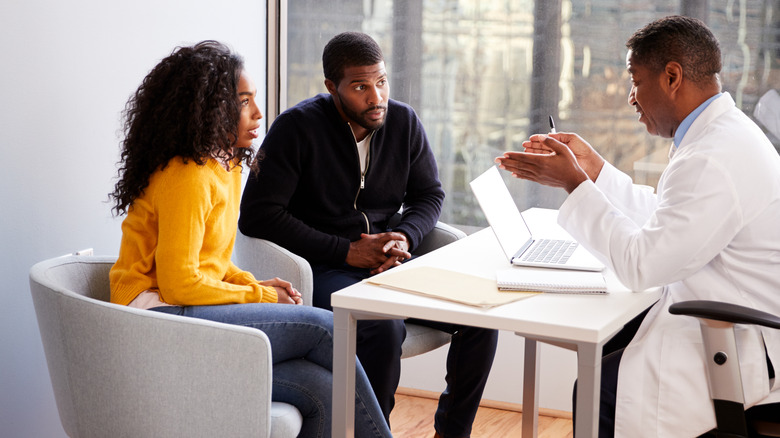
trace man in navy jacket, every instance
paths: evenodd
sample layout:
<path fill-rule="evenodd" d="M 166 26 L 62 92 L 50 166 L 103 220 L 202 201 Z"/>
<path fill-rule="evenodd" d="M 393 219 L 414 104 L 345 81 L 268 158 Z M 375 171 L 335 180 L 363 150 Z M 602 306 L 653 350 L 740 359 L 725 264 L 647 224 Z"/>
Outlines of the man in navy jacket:
<path fill-rule="evenodd" d="M 325 84 L 329 92 L 303 101 L 279 116 L 273 123 L 261 147 L 256 164 L 248 179 L 242 200 L 239 227 L 244 234 L 272 241 L 307 259 L 314 273 L 314 306 L 330 309 L 330 294 L 401 263 L 433 228 L 439 217 L 444 197 L 435 160 L 422 125 L 413 109 L 406 104 L 389 99 L 389 87 L 382 53 L 375 41 L 363 33 L 348 32 L 336 36 L 326 46 L 323 53 Z M 498 334 L 492 330 L 417 321 L 453 333 L 447 364 L 447 388 L 440 398 L 435 423 L 437 437 L 468 437 L 495 353 Z M 403 320 L 358 322 L 357 354 L 371 382 L 385 416 L 388 421 L 400 375 L 401 346 L 406 334 Z M 390 229 L 387 221 L 402 208 L 401 221 Z"/>

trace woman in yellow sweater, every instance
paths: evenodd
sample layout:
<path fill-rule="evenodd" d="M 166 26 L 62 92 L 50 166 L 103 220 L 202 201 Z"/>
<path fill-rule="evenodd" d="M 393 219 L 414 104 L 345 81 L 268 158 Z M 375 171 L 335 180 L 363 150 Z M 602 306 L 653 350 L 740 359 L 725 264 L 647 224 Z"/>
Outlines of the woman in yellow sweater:
<path fill-rule="evenodd" d="M 219 42 L 205 41 L 194 46 L 177 48 L 151 71 L 126 106 L 119 179 L 112 194 L 115 214 L 125 215 L 119 257 L 110 274 L 112 302 L 133 307 L 257 328 L 267 334 L 272 344 L 274 375 L 272 399 L 293 404 L 305 416 L 300 437 L 330 436 L 332 364 L 332 313 L 317 308 L 300 306 L 302 298 L 289 282 L 276 278 L 260 282 L 231 262 L 240 201 L 242 164 L 252 162 L 252 143 L 257 137 L 262 115 L 256 103 L 257 89 L 243 68 L 243 60 Z M 359 369 L 356 385 L 356 436 L 391 436 L 364 372 Z"/>

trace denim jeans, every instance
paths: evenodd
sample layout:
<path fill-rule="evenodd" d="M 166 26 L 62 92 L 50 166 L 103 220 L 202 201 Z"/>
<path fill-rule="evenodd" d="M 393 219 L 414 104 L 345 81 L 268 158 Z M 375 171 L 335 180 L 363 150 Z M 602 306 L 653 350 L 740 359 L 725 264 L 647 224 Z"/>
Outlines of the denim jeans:
<path fill-rule="evenodd" d="M 446 363 L 447 373 L 445 379 L 447 385 L 439 400 L 434 423 L 435 430 L 443 437 L 461 438 L 470 436 L 471 430 L 495 355 L 498 337 L 498 331 L 459 325 L 419 320 L 413 320 L 415 324 L 428 326 L 452 334 Z M 404 320 L 360 320 L 357 325 L 356 349 L 358 358 L 362 363 L 386 420 L 389 424 L 390 413 L 394 406 L 394 395 L 399 383 L 401 367 L 401 346 L 406 336 Z M 340 266 L 312 264 L 314 280 L 314 306 L 330 309 L 330 294 L 370 276 L 369 270 L 356 268 L 346 265 Z"/>
<path fill-rule="evenodd" d="M 272 352 L 273 372 L 272 400 L 291 404 L 300 411 L 304 419 L 300 437 L 327 437 L 331 436 L 332 401 L 333 318 L 331 312 L 316 308 L 284 304 L 257 303 L 213 306 L 165 306 L 151 309 L 160 312 L 255 328 L 264 332 L 270 340 Z M 390 437 L 391 433 L 377 402 L 361 364 L 358 361 L 356 381 L 356 416 L 355 433 L 357 437 Z"/>

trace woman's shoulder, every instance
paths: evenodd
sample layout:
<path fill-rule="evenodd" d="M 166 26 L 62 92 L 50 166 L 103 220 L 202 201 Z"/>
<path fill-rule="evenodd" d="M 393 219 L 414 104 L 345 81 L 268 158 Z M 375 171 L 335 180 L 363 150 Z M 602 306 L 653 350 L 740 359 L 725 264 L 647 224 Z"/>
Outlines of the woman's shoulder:
<path fill-rule="evenodd" d="M 220 169 L 225 174 L 225 170 L 214 158 L 208 158 L 200 162 L 192 158 L 186 158 L 178 156 L 168 161 L 165 166 L 161 167 L 160 173 L 174 175 L 178 178 L 193 177 L 202 178 L 212 175 L 216 176 L 220 174 Z"/>
<path fill-rule="evenodd" d="M 176 208 L 175 206 L 200 204 L 206 205 L 224 197 L 228 193 L 240 187 L 241 181 L 240 167 L 233 171 L 228 171 L 224 168 L 215 159 L 209 159 L 202 165 L 191 159 L 175 158 L 168 162 L 166 166 L 153 174 L 144 194 L 146 201 L 158 206 L 167 205 Z"/>
<path fill-rule="evenodd" d="M 175 157 L 170 160 L 150 177 L 150 187 L 157 186 L 157 190 L 185 190 L 189 191 L 201 189 L 205 189 L 210 186 L 224 182 L 229 177 L 230 173 L 223 168 L 216 160 L 210 158 L 201 164 L 191 158 Z"/>

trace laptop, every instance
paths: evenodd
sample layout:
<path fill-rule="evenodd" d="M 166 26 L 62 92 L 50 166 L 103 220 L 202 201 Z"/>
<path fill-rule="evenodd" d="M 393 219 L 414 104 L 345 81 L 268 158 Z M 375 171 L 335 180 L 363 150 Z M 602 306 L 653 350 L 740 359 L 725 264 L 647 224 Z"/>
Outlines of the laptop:
<path fill-rule="evenodd" d="M 606 267 L 592 254 L 573 240 L 550 239 L 537 236 L 533 236 L 514 201 L 496 166 L 492 167 L 472 181 L 470 185 L 489 223 L 508 259 L 512 265 L 590 271 L 601 271 Z"/>

